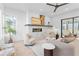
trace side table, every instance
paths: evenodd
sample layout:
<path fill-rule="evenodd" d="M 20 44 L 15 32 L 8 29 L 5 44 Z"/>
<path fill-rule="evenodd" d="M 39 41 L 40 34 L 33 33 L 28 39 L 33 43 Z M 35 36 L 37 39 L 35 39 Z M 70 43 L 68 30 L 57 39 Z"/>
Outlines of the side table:
<path fill-rule="evenodd" d="M 55 45 L 54 45 L 51 43 L 45 43 L 41 46 L 44 48 L 44 56 L 53 56 L 53 50 L 55 49 Z"/>

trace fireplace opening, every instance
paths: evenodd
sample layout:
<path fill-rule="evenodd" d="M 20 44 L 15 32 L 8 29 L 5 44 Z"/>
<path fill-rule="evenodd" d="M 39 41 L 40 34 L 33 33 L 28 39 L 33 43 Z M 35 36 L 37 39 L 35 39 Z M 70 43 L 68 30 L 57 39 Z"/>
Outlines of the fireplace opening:
<path fill-rule="evenodd" d="M 33 27 L 32 32 L 42 32 L 42 28 L 34 28 Z"/>

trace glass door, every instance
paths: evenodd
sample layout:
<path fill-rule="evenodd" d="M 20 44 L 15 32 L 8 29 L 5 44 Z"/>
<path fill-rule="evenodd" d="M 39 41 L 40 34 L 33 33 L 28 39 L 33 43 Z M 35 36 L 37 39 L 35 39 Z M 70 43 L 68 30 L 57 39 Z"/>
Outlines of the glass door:
<path fill-rule="evenodd" d="M 74 34 L 75 34 L 79 35 L 79 18 L 74 18 Z"/>
<path fill-rule="evenodd" d="M 62 20 L 62 36 L 63 36 L 68 33 L 68 32 L 73 33 L 73 29 L 72 31 L 73 27 L 73 19 L 65 19 L 67 20 Z"/>

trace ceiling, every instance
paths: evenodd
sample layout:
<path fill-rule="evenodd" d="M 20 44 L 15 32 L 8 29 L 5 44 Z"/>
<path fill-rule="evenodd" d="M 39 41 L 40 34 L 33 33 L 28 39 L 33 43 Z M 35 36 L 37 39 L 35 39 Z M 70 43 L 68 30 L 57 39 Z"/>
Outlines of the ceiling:
<path fill-rule="evenodd" d="M 79 3 L 70 3 L 66 5 L 60 7 L 55 11 L 57 12 L 53 12 L 55 7 L 47 5 L 45 4 L 47 3 L 3 3 L 3 4 L 5 7 L 15 9 L 21 11 L 26 12 L 27 9 L 31 11 L 41 13 L 39 14 L 46 15 L 52 17 L 58 14 L 60 14 L 74 10 L 79 9 Z M 50 4 L 54 4 L 56 3 L 52 3 Z"/>

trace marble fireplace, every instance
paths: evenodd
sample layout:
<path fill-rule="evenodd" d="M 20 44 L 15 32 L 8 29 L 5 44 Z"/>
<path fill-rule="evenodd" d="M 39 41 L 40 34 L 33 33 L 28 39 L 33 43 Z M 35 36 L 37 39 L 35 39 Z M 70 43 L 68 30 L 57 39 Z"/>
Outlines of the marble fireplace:
<path fill-rule="evenodd" d="M 32 35 L 32 37 L 37 38 L 41 38 L 39 37 L 44 38 L 44 34 L 49 30 L 47 29 L 50 29 L 54 26 L 48 25 L 37 25 L 29 24 L 25 24 L 25 26 L 27 30 L 26 31 L 26 35 L 28 33 Z"/>

